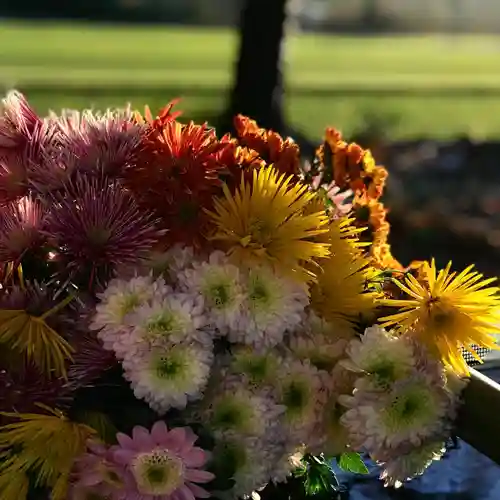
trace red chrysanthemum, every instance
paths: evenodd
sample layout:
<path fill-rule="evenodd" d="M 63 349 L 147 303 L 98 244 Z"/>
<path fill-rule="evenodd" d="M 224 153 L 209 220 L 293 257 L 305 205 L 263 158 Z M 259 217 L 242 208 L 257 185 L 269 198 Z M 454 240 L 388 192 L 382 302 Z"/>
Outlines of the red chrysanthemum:
<path fill-rule="evenodd" d="M 298 175 L 300 171 L 300 153 L 298 145 L 290 138 L 284 139 L 277 133 L 271 130 L 259 128 L 257 123 L 246 116 L 239 115 L 233 120 L 240 144 L 256 151 L 267 164 L 272 164 L 279 172 L 288 175 Z"/>
<path fill-rule="evenodd" d="M 182 111 L 173 111 L 173 107 L 181 100 L 179 99 L 174 99 L 163 108 L 160 111 L 158 115 L 154 118 L 149 107 L 150 106 L 145 106 L 144 116 L 136 111 L 134 115 L 135 121 L 140 124 L 144 125 L 148 125 L 153 129 L 157 130 L 162 128 L 167 122 L 175 120 L 182 115 Z"/>
<path fill-rule="evenodd" d="M 84 279 L 89 286 L 103 283 L 112 276 L 118 266 L 134 265 L 142 260 L 163 235 L 164 231 L 158 229 L 154 220 L 139 208 L 130 194 L 126 192 L 118 182 L 95 176 L 80 176 L 52 197 L 54 203 L 47 217 L 44 232 L 50 242 L 57 248 L 59 261 L 62 265 L 61 271 L 71 279 Z"/>
<path fill-rule="evenodd" d="M 0 208 L 0 262 L 5 263 L 18 263 L 26 252 L 37 247 L 43 243 L 43 236 L 41 234 L 44 212 L 40 204 L 36 201 L 29 197 L 25 197 L 17 201 L 12 202 L 8 205 Z"/>
<path fill-rule="evenodd" d="M 199 246 L 205 244 L 204 234 L 208 219 L 204 210 L 212 207 L 212 197 L 220 192 L 223 169 L 218 160 L 218 155 L 228 145 L 218 140 L 214 131 L 205 124 L 200 126 L 191 122 L 186 125 L 172 119 L 156 120 L 145 137 L 144 146 L 136 166 L 126 169 L 123 178 L 124 185 L 130 190 L 141 207 L 156 214 L 161 220 L 162 227 L 168 229 L 165 244 L 169 246 L 179 242 Z"/>

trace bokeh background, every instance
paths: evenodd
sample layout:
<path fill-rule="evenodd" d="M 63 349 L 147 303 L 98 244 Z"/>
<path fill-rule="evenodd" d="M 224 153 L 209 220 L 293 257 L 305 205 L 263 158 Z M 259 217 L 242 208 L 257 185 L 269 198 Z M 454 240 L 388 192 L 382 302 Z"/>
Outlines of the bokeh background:
<path fill-rule="evenodd" d="M 14 87 L 22 91 L 41 114 L 63 108 L 92 108 L 122 107 L 129 102 L 138 109 L 148 103 L 154 111 L 178 96 L 187 119 L 207 121 L 225 131 L 231 129 L 230 115 L 241 111 L 284 134 L 291 134 L 309 156 L 329 124 L 341 129 L 346 137 L 372 149 L 376 158 L 388 168 L 390 176 L 385 202 L 391 208 L 392 240 L 395 255 L 404 263 L 434 255 L 442 266 L 450 256 L 458 268 L 474 261 L 487 275 L 500 275 L 500 1 L 494 0 L 58 0 L 0 0 L 0 85 L 5 92 Z M 375 471 L 367 478 L 344 477 L 346 498 L 357 500 L 371 499 L 500 500 L 500 469 L 462 443 L 421 479 L 398 492 L 382 488 Z"/>

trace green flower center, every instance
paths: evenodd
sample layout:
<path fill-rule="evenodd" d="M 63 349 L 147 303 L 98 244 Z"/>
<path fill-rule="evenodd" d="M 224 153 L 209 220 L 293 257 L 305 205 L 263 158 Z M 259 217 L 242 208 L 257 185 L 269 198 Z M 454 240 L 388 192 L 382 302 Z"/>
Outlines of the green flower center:
<path fill-rule="evenodd" d="M 157 449 L 151 452 L 138 455 L 132 464 L 132 472 L 136 481 L 139 493 L 146 495 L 170 495 L 181 486 L 184 484 L 184 468 L 182 460 L 174 455 L 171 455 L 168 450 Z"/>
<path fill-rule="evenodd" d="M 174 378 L 177 376 L 183 371 L 184 365 L 180 359 L 174 358 L 161 357 L 158 362 L 156 366 L 156 372 L 158 377 L 162 379 L 169 379 Z"/>
<path fill-rule="evenodd" d="M 123 487 L 123 481 L 119 474 L 112 468 L 105 464 L 101 465 L 101 471 L 103 482 L 116 488 L 120 488 Z"/>
<path fill-rule="evenodd" d="M 304 409 L 308 404 L 309 400 L 309 392 L 307 386 L 299 380 L 293 380 L 284 387 L 282 399 L 287 411 L 287 416 L 294 417 L 301 414 Z"/>
<path fill-rule="evenodd" d="M 212 424 L 215 430 L 236 430 L 244 432 L 250 427 L 251 421 L 248 409 L 243 401 L 239 401 L 230 396 L 231 397 L 224 398 L 216 403 L 212 419 Z"/>

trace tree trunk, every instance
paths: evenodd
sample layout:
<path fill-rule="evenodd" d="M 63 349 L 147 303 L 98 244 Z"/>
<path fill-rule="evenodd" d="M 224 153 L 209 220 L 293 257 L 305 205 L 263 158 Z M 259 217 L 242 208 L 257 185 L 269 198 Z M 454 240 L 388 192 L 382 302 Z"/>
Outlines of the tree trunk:
<path fill-rule="evenodd" d="M 232 118 L 240 113 L 255 119 L 263 127 L 281 131 L 284 127 L 283 104 L 282 44 L 284 36 L 284 28 L 286 16 L 286 0 L 246 0 L 241 13 L 240 28 L 240 42 L 238 59 L 235 69 L 235 80 L 231 91 L 228 108 L 221 124 L 225 129 L 232 130 Z"/>

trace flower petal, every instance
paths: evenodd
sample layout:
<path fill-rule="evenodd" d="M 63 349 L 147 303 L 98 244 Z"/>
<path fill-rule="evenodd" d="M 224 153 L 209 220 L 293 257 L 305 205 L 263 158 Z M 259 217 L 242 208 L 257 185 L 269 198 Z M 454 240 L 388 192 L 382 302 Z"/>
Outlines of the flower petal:
<path fill-rule="evenodd" d="M 183 457 L 186 467 L 191 468 L 195 468 L 204 466 L 207 460 L 208 456 L 206 452 L 202 448 L 194 447 Z"/>
<path fill-rule="evenodd" d="M 185 478 L 189 481 L 200 483 L 206 483 L 211 481 L 216 476 L 212 473 L 204 470 L 194 469 L 187 469 L 185 473 Z"/>
<path fill-rule="evenodd" d="M 182 500 L 195 500 L 195 497 L 192 491 L 188 486 L 184 485 L 182 487 L 175 491 L 177 492 Z"/>
<path fill-rule="evenodd" d="M 208 498 L 211 496 L 209 492 L 195 484 L 189 483 L 185 485 L 191 490 L 195 497 L 200 498 Z"/>
<path fill-rule="evenodd" d="M 132 432 L 132 436 L 134 441 L 135 447 L 137 449 L 140 451 L 146 451 L 152 449 L 154 446 L 154 442 L 147 429 L 143 427 L 139 426 L 135 426 Z"/>
<path fill-rule="evenodd" d="M 153 426 L 151 430 L 151 438 L 153 439 L 154 443 L 158 445 L 162 445 L 169 434 L 167 426 L 164 421 L 161 420 L 156 422 Z"/>
<path fill-rule="evenodd" d="M 173 429 L 168 433 L 168 437 L 164 443 L 170 450 L 177 451 L 181 451 L 184 446 L 186 438 L 186 432 L 184 428 L 179 427 Z"/>
<path fill-rule="evenodd" d="M 135 452 L 131 450 L 123 449 L 117 447 L 117 449 L 113 451 L 113 459 L 118 463 L 124 465 L 129 465 L 130 463 L 136 455 L 136 453 Z"/>
<path fill-rule="evenodd" d="M 117 433 L 116 438 L 121 447 L 126 449 L 139 451 L 136 448 L 134 441 L 127 435 L 123 433 Z"/>

